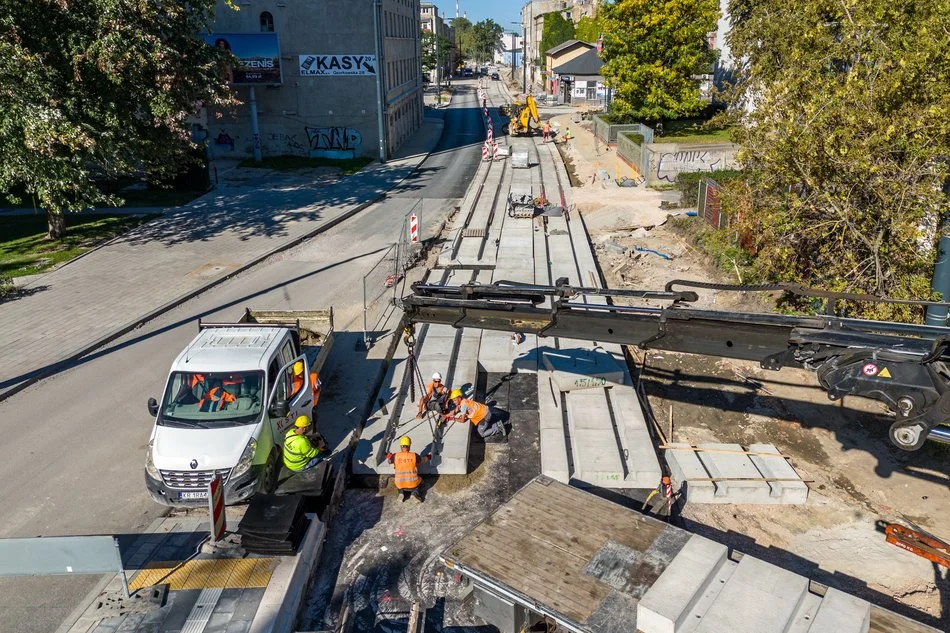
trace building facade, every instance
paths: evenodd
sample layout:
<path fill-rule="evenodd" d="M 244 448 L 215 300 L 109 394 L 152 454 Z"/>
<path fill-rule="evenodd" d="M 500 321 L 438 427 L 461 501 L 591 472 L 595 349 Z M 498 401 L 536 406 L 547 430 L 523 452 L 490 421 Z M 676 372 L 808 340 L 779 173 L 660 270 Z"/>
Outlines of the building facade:
<path fill-rule="evenodd" d="M 444 37 L 449 49 L 443 54 L 440 50 L 439 57 L 443 58 L 443 62 L 436 70 L 438 76 L 430 76 L 432 82 L 443 83 L 454 74 L 455 62 L 455 30 L 445 21 L 444 11 L 440 13 L 438 7 L 430 2 L 421 2 L 420 7 L 420 14 L 419 18 L 421 31 L 434 33 L 438 36 Z"/>
<path fill-rule="evenodd" d="M 233 111 L 208 113 L 207 124 L 212 158 L 254 156 L 256 148 L 263 157 L 283 155 L 388 158 L 422 125 L 423 117 L 419 0 L 272 0 L 237 0 L 238 11 L 219 1 L 211 39 L 215 45 L 227 46 L 241 60 L 239 72 L 232 72 L 241 105 Z M 260 64 L 265 40 L 279 48 L 265 64 L 279 64 L 275 73 L 257 80 L 246 70 Z M 232 42 L 249 42 L 242 51 L 228 44 L 229 37 Z M 252 114 L 256 108 L 257 134 Z"/>
<path fill-rule="evenodd" d="M 525 41 L 525 54 L 527 62 L 527 78 L 528 84 L 537 90 L 544 89 L 544 51 L 539 50 L 543 33 L 544 15 L 555 12 L 560 12 L 564 18 L 572 21 L 576 24 L 584 16 L 592 17 L 596 15 L 598 0 L 530 0 L 522 6 L 521 13 L 522 30 Z"/>
<path fill-rule="evenodd" d="M 523 52 L 522 53 L 523 42 L 523 38 L 520 34 L 513 32 L 501 34 L 499 41 L 499 45 L 496 50 L 494 56 L 494 61 L 496 64 L 508 67 L 520 68 L 522 64 Z"/>

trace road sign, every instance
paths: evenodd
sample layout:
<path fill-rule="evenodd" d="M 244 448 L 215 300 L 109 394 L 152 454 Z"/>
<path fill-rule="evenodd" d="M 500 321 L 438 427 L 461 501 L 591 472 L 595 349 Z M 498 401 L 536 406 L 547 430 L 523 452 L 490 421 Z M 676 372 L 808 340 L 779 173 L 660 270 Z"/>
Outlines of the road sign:
<path fill-rule="evenodd" d="M 209 483 L 208 495 L 209 503 L 209 511 L 211 527 L 211 539 L 212 543 L 222 540 L 226 530 L 226 523 L 225 508 L 223 490 L 223 484 L 220 475 L 216 474 Z"/>
<path fill-rule="evenodd" d="M 411 242 L 416 243 L 419 241 L 418 232 L 418 217 L 414 212 L 410 217 L 410 226 Z"/>

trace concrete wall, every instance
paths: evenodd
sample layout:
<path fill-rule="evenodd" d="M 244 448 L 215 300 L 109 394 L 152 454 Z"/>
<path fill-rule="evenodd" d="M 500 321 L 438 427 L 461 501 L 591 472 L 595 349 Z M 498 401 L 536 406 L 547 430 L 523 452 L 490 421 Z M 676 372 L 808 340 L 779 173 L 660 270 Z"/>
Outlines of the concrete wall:
<path fill-rule="evenodd" d="M 736 158 L 738 147 L 731 143 L 685 144 L 674 143 L 654 143 L 646 145 L 646 150 L 649 154 L 649 174 L 647 179 L 649 185 L 668 184 L 675 182 L 676 175 L 683 172 L 707 171 L 711 172 L 729 169 L 739 169 L 740 166 Z"/>
<path fill-rule="evenodd" d="M 238 12 L 219 1 L 213 32 L 257 33 L 261 31 L 260 16 L 265 11 L 272 15 L 280 46 L 283 83 L 279 86 L 256 86 L 261 151 L 264 156 L 286 155 L 379 156 L 376 76 L 308 76 L 300 74 L 299 55 L 374 55 L 373 0 L 296 0 L 292 3 L 279 0 L 238 0 Z M 383 73 L 387 101 L 385 127 L 388 133 L 386 151 L 391 154 L 420 126 L 423 118 L 418 0 L 383 0 L 381 27 L 384 31 L 383 62 L 376 70 Z M 236 92 L 242 104 L 232 112 L 210 113 L 207 120 L 213 158 L 252 156 L 254 144 L 250 123 L 248 86 L 236 86 Z"/>

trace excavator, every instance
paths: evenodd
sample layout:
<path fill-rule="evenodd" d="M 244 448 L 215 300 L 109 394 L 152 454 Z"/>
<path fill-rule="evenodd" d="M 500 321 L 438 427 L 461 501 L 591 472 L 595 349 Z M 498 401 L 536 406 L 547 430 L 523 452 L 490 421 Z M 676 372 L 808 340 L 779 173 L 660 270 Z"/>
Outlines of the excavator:
<path fill-rule="evenodd" d="M 525 102 L 513 102 L 507 109 L 507 115 L 510 117 L 507 132 L 510 136 L 531 135 L 535 129 L 540 128 L 540 123 L 539 114 L 536 101 L 533 96 L 527 95 Z M 534 126 L 530 125 L 533 121 Z"/>
<path fill-rule="evenodd" d="M 427 323 L 631 345 L 641 348 L 755 361 L 765 369 L 802 368 L 816 372 L 818 382 L 833 402 L 851 394 L 884 402 L 895 418 L 889 429 L 890 442 L 901 449 L 914 452 L 928 440 L 950 444 L 950 400 L 950 328 L 849 318 L 837 315 L 843 305 L 857 301 L 946 306 L 950 304 L 925 301 L 887 299 L 863 295 L 812 290 L 795 285 L 735 286 L 678 280 L 670 281 L 663 290 L 610 289 L 572 286 L 563 277 L 550 286 L 501 281 L 488 285 L 447 286 L 415 283 L 412 293 L 401 300 L 407 324 Z M 780 290 L 825 303 L 823 313 L 809 316 L 725 311 L 689 306 L 698 300 L 698 294 L 689 287 L 747 292 Z M 607 298 L 646 300 L 663 305 L 612 305 Z"/>

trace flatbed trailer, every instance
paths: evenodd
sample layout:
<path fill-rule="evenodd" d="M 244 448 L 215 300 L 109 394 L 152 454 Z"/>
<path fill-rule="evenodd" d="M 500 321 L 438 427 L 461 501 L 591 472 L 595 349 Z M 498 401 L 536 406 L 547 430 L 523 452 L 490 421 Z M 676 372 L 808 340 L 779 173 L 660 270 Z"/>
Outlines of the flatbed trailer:
<path fill-rule="evenodd" d="M 934 629 L 750 556 L 744 556 L 720 544 L 613 503 L 588 492 L 539 475 L 440 556 L 446 566 L 471 581 L 476 595 L 476 614 L 506 633 L 518 633 L 525 630 L 563 630 L 575 633 L 814 633 L 832 631 L 839 633 L 937 633 Z"/>

